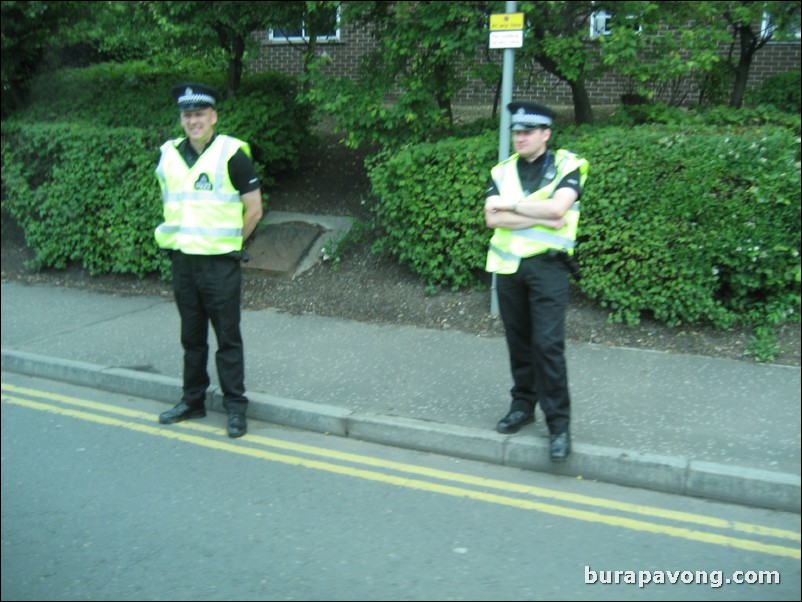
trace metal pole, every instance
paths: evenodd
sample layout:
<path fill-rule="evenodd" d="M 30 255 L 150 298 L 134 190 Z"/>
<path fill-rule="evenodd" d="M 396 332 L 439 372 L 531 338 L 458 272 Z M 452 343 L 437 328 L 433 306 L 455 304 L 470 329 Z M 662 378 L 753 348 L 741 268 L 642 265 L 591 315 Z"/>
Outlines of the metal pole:
<path fill-rule="evenodd" d="M 510 116 L 506 106 L 511 102 L 512 98 L 514 63 L 514 48 L 505 48 L 503 58 L 503 68 L 500 109 L 499 143 L 498 152 L 498 163 L 510 157 Z M 493 317 L 499 315 L 495 272 L 492 276 L 491 293 L 491 307 L 490 312 Z M 515 13 L 517 8 L 517 2 L 507 0 L 505 7 L 505 13 Z"/>

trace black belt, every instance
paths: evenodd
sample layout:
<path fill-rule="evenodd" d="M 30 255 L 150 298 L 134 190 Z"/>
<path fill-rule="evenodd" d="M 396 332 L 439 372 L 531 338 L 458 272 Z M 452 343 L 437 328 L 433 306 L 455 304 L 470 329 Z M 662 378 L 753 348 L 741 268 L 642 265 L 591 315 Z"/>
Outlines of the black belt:
<path fill-rule="evenodd" d="M 534 259 L 549 261 L 559 261 L 564 263 L 570 274 L 575 280 L 579 281 L 581 278 L 581 273 L 576 256 L 570 255 L 565 251 L 555 249 L 551 249 L 543 253 L 524 258 L 521 260 Z"/>
<path fill-rule="evenodd" d="M 208 255 L 186 254 L 179 250 L 174 250 L 166 249 L 171 255 L 180 254 L 188 257 L 197 258 L 207 257 L 210 258 L 219 258 L 223 257 L 232 259 L 237 261 L 248 262 L 252 257 L 244 251 L 234 251 L 223 254 L 212 255 Z"/>

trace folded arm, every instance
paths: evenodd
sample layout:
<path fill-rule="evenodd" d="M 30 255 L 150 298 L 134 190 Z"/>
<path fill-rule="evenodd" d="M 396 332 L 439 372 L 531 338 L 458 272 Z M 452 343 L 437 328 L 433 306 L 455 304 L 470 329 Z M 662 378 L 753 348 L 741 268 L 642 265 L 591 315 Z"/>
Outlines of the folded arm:
<path fill-rule="evenodd" d="M 559 229 L 565 226 L 564 216 L 578 198 L 578 192 L 571 188 L 560 188 L 554 192 L 551 198 L 538 200 L 532 200 L 531 196 L 514 203 L 503 201 L 498 194 L 487 197 L 484 209 L 486 226 L 490 228 L 503 228 L 513 230 L 523 229 L 538 225 L 555 229 Z"/>

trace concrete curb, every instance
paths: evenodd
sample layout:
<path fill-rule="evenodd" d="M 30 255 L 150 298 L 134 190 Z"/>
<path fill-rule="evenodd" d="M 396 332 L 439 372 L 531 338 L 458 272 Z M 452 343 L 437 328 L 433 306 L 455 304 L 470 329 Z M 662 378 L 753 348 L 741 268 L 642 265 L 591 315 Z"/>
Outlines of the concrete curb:
<path fill-rule="evenodd" d="M 545 438 L 521 435 L 507 436 L 490 431 L 385 415 L 357 414 L 345 408 L 277 397 L 257 392 L 248 392 L 250 418 L 301 429 L 347 437 L 387 445 L 522 468 L 530 470 L 714 500 L 800 513 L 801 476 L 700 461 L 686 458 L 653 455 L 574 442 L 572 457 L 565 464 L 552 464 L 548 458 L 548 443 Z M 181 397 L 182 383 L 180 379 L 126 369 L 108 367 L 2 349 L 2 370 L 175 404 Z M 222 398 L 218 390 L 212 390 L 207 408 L 214 411 L 223 411 Z"/>

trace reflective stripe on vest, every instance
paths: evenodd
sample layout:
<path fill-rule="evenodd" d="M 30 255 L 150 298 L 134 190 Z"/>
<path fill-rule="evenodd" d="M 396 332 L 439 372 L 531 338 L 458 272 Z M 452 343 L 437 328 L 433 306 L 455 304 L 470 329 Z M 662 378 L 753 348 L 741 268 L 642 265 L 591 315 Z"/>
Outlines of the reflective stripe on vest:
<path fill-rule="evenodd" d="M 181 140 L 168 141 L 161 148 L 162 155 L 156 173 L 162 190 L 164 214 L 164 222 L 155 230 L 155 238 L 161 248 L 179 250 L 188 254 L 215 255 L 242 250 L 243 207 L 239 192 L 234 187 L 228 175 L 228 162 L 241 147 L 250 157 L 250 149 L 246 143 L 228 136 L 218 135 L 213 142 L 201 155 L 193 167 L 189 168 L 177 149 Z"/>
<path fill-rule="evenodd" d="M 565 215 L 566 224 L 560 231 L 542 226 L 535 226 L 521 230 L 495 229 L 488 250 L 486 271 L 507 274 L 516 273 L 521 258 L 540 254 L 552 249 L 564 251 L 573 255 L 575 245 L 580 213 L 580 204 L 577 200 Z M 551 198 L 557 186 L 564 177 L 575 170 L 580 169 L 580 185 L 584 185 L 587 176 L 589 164 L 586 160 L 568 151 L 558 150 L 554 155 L 554 167 L 548 171 L 545 177 L 548 183 L 536 192 L 525 197 L 517 171 L 517 153 L 496 166 L 490 171 L 502 199 L 514 202 L 524 199 L 537 201 Z"/>

